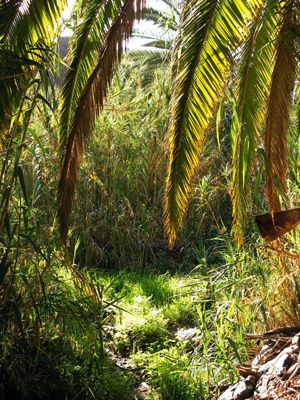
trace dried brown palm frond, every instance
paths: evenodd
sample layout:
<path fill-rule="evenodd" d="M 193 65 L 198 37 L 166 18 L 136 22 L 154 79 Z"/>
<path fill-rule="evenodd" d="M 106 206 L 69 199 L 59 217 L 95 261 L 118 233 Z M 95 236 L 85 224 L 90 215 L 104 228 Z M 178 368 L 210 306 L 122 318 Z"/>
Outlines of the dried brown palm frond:
<path fill-rule="evenodd" d="M 278 24 L 278 20 L 271 11 L 275 6 L 274 1 L 270 0 L 265 4 L 261 4 L 256 16 L 252 22 L 248 38 L 242 48 L 241 57 L 238 67 L 236 83 L 236 109 L 233 114 L 233 118 L 231 126 L 231 134 L 233 138 L 232 183 L 231 195 L 234 237 L 237 244 L 241 247 L 248 218 L 251 195 L 250 185 L 255 163 L 255 152 L 257 148 L 262 127 L 265 121 L 265 116 L 267 104 L 268 94 L 270 90 L 271 79 L 270 72 L 274 66 L 274 61 L 272 55 L 274 52 L 274 38 L 276 34 Z"/>
<path fill-rule="evenodd" d="M 140 17 L 142 11 L 145 6 L 144 0 L 125 0 L 117 11 L 114 21 L 104 35 L 99 50 L 97 63 L 88 79 L 84 89 L 80 96 L 74 113 L 74 117 L 71 122 L 71 128 L 66 141 L 65 151 L 59 185 L 58 213 L 61 237 L 64 242 L 66 241 L 77 179 L 78 171 L 83 154 L 85 146 L 91 136 L 97 114 L 102 108 L 112 74 L 113 67 L 120 58 L 124 49 L 124 43 L 132 34 L 133 24 L 135 19 Z"/>
<path fill-rule="evenodd" d="M 267 112 L 266 126 L 265 131 L 265 149 L 267 161 L 266 176 L 266 196 L 270 211 L 280 210 L 280 202 L 279 193 L 286 193 L 289 161 L 288 150 L 288 140 L 287 140 L 290 111 L 292 100 L 292 92 L 296 76 L 297 66 L 295 54 L 296 36 L 295 38 L 296 25 L 294 9 L 294 1 L 289 1 L 286 5 L 285 11 L 283 14 L 283 24 L 278 39 L 275 65 L 272 76 L 272 80 Z"/>
<path fill-rule="evenodd" d="M 274 212 L 261 215 L 255 217 L 255 220 L 258 226 L 260 232 L 263 238 L 268 241 L 272 241 L 275 240 L 291 230 L 300 224 L 300 208 L 292 209 Z"/>

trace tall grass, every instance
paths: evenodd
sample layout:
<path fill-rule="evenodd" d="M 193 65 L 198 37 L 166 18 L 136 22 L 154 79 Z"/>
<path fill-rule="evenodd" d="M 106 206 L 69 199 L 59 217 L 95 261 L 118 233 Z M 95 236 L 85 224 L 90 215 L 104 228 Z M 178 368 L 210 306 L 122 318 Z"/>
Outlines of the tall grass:
<path fill-rule="evenodd" d="M 221 152 L 218 148 L 216 135 L 213 130 L 210 132 L 207 150 L 201 156 L 204 162 L 195 179 L 195 196 L 192 202 L 187 224 L 177 248 L 172 253 L 167 249 L 162 220 L 162 200 L 166 173 L 168 140 L 167 135 L 171 74 L 170 67 L 165 64 L 153 72 L 152 80 L 146 86 L 136 60 L 132 61 L 129 56 L 116 71 L 104 110 L 97 121 L 94 138 L 88 149 L 83 163 L 73 221 L 73 228 L 70 239 L 73 244 L 79 239 L 80 243 L 77 260 L 79 264 L 107 268 L 124 268 L 139 269 L 148 266 L 162 270 L 178 268 L 179 262 L 188 268 L 198 260 L 194 250 L 198 242 L 206 238 L 213 237 L 225 231 L 230 231 L 231 211 L 228 188 L 230 156 L 230 143 L 224 132 L 221 136 Z M 224 120 L 223 125 L 229 124 Z"/>

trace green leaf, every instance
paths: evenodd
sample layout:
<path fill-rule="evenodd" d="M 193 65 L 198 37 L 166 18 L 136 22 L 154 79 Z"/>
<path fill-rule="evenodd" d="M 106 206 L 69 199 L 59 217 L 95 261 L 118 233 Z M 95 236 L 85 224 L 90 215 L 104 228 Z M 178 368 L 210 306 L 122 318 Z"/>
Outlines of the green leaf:
<path fill-rule="evenodd" d="M 185 214 L 192 187 L 192 178 L 196 169 L 205 139 L 205 135 L 214 112 L 223 95 L 232 66 L 235 54 L 248 30 L 248 20 L 253 16 L 260 1 L 236 1 L 232 0 L 210 1 L 206 0 L 198 1 L 194 0 L 187 2 L 182 14 L 182 19 L 180 23 L 180 32 L 176 47 L 176 52 L 173 70 L 175 76 L 171 109 L 171 120 L 169 129 L 170 141 L 170 157 L 164 204 L 164 212 L 165 226 L 169 241 L 169 246 L 173 245 L 183 224 Z"/>

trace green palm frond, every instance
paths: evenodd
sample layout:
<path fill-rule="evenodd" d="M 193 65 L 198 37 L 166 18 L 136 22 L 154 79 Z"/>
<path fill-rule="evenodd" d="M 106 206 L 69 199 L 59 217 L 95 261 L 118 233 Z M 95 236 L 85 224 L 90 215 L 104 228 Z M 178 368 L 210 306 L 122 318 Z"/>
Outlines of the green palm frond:
<path fill-rule="evenodd" d="M 8 2 L 1 1 L 0 6 L 0 40 L 2 41 L 7 35 L 10 29 L 14 24 L 14 23 L 17 19 L 17 17 L 19 14 L 19 10 L 21 1 L 19 0 L 12 0 Z"/>
<path fill-rule="evenodd" d="M 147 7 L 145 11 L 143 16 L 143 20 L 150 21 L 152 22 L 156 25 L 165 30 L 171 30 L 175 32 L 177 29 L 177 22 L 174 15 L 164 12 L 155 9 L 151 7 Z M 170 6 L 170 7 L 172 11 L 172 6 Z M 179 19 L 179 17 L 176 12 L 177 17 L 178 16 Z"/>
<path fill-rule="evenodd" d="M 144 46 L 147 47 L 154 47 L 158 49 L 165 50 L 171 49 L 173 42 L 172 40 L 166 40 L 160 39 L 162 40 L 154 40 L 145 44 Z"/>
<path fill-rule="evenodd" d="M 175 57 L 176 62 L 174 67 L 175 77 L 171 110 L 171 121 L 169 129 L 170 141 L 170 157 L 164 204 L 164 214 L 166 231 L 168 235 L 170 247 L 174 243 L 182 226 L 191 190 L 193 176 L 198 163 L 206 132 L 215 108 L 223 93 L 232 66 L 233 56 L 248 29 L 248 21 L 261 3 L 259 0 L 251 2 L 230 0 L 212 1 L 205 0 L 199 1 L 187 1 L 183 14 L 183 18 L 180 24 L 180 34 Z"/>
<path fill-rule="evenodd" d="M 61 236 L 64 242 L 66 240 L 77 179 L 78 171 L 83 154 L 85 146 L 91 136 L 97 113 L 102 109 L 107 90 L 112 74 L 112 69 L 123 53 L 124 42 L 132 35 L 133 24 L 136 18 L 139 18 L 145 5 L 143 0 L 127 0 L 120 2 L 111 0 L 103 4 L 95 26 L 98 37 L 98 41 L 102 44 L 99 48 L 96 60 L 96 65 L 92 65 L 91 52 L 83 59 L 84 65 L 81 70 L 76 70 L 74 75 L 91 70 L 86 81 L 83 76 L 84 90 L 78 74 L 74 79 L 70 79 L 71 73 L 66 77 L 64 92 L 65 97 L 61 115 L 61 133 L 64 126 L 66 130 L 61 142 L 65 144 L 65 153 L 63 159 L 61 175 L 59 185 L 58 212 Z M 81 61 L 84 51 L 80 52 L 75 45 L 71 69 L 74 64 L 74 57 Z M 79 38 L 85 37 L 84 43 L 81 48 L 85 48 L 89 35 L 85 33 L 82 26 L 79 30 L 80 34 Z M 93 36 L 94 31 L 90 24 L 86 25 Z M 65 101 L 67 95 L 69 102 Z M 90 45 L 94 45 L 92 40 Z"/>
<path fill-rule="evenodd" d="M 268 104 L 265 134 L 265 150 L 267 159 L 269 166 L 266 171 L 266 196 L 270 211 L 280 210 L 280 204 L 279 193 L 285 193 L 287 189 L 288 165 L 288 142 L 287 138 L 293 87 L 295 82 L 297 69 L 296 55 L 296 42 L 297 36 L 295 7 L 297 7 L 297 2 L 292 1 L 288 1 L 282 5 L 282 27 L 278 37 L 276 55 L 275 66 L 272 75 L 272 82 Z"/>
<path fill-rule="evenodd" d="M 168 6 L 171 10 L 173 10 L 175 14 L 179 16 L 180 14 L 181 3 L 183 3 L 183 1 L 181 0 L 161 0 L 162 2 L 163 3 Z"/>
<path fill-rule="evenodd" d="M 141 82 L 142 88 L 152 83 L 155 77 L 158 68 L 165 68 L 170 61 L 171 57 L 171 53 L 167 50 L 166 52 L 157 50 L 144 50 L 142 51 L 130 51 L 128 54 L 128 58 L 132 63 L 132 68 L 137 68 L 140 70 L 142 78 Z"/>
<path fill-rule="evenodd" d="M 250 197 L 250 179 L 255 160 L 255 151 L 257 147 L 259 136 L 264 122 L 268 95 L 269 94 L 271 78 L 270 71 L 272 71 L 274 64 L 273 58 L 274 46 L 274 40 L 278 27 L 278 22 L 276 16 L 277 0 L 269 0 L 266 4 L 262 4 L 261 7 L 253 21 L 248 38 L 243 47 L 242 52 L 241 59 L 239 63 L 236 87 L 237 96 L 236 109 L 233 114 L 232 127 L 232 137 L 234 138 L 233 149 L 232 188 L 233 224 L 235 240 L 238 245 L 242 244 L 249 209 L 248 205 L 248 201 Z"/>
<path fill-rule="evenodd" d="M 52 38 L 62 12 L 67 4 L 67 0 L 28 0 L 18 1 L 14 0 L 7 2 L 2 2 L 0 9 L 1 22 L 0 25 L 0 41 L 14 47 L 18 52 L 19 54 L 41 39 L 46 42 Z"/>
<path fill-rule="evenodd" d="M 61 14 L 68 0 L 11 0 L 0 2 L 0 91 L 1 95 L 0 106 L 0 130 L 2 136 L 4 131 L 8 129 L 12 118 L 16 113 L 16 111 L 25 93 L 27 85 L 33 74 L 40 66 L 45 54 L 49 51 L 49 45 L 52 40 L 59 22 Z"/>
<path fill-rule="evenodd" d="M 170 61 L 170 57 L 164 52 L 157 50 L 133 50 L 135 51 L 130 51 L 128 54 L 128 59 L 132 61 L 134 64 L 134 66 L 141 65 L 149 66 L 154 67 L 163 63 L 166 62 L 166 57 L 168 61 Z"/>
<path fill-rule="evenodd" d="M 18 106 L 21 102 L 26 90 L 27 84 L 32 75 L 32 70 L 37 67 L 38 62 L 31 59 L 26 56 L 19 57 L 15 51 L 0 44 L 0 125 L 0 135 L 1 141 L 6 135 L 6 131 L 9 127 L 11 122 L 17 111 Z"/>
<path fill-rule="evenodd" d="M 110 19 L 114 17 L 115 7 L 111 1 L 107 8 L 104 8 L 104 1 L 93 0 L 84 4 L 81 13 L 82 22 L 78 26 L 72 39 L 70 44 L 69 57 L 71 60 L 64 82 L 62 93 L 60 120 L 60 139 L 62 151 L 64 149 L 71 129 L 79 99 L 89 77 L 92 73 L 97 61 L 97 57 L 104 33 L 107 28 L 105 21 L 105 15 Z"/>

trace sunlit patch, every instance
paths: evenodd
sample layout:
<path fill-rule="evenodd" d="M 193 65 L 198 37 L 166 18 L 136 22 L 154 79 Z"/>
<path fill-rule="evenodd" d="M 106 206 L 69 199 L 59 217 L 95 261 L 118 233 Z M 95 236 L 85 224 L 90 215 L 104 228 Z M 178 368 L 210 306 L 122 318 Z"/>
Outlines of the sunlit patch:
<path fill-rule="evenodd" d="M 28 0 L 23 0 L 25 1 L 21 1 L 19 7 L 19 11 L 23 14 L 28 14 L 29 12 L 30 1 Z"/>

